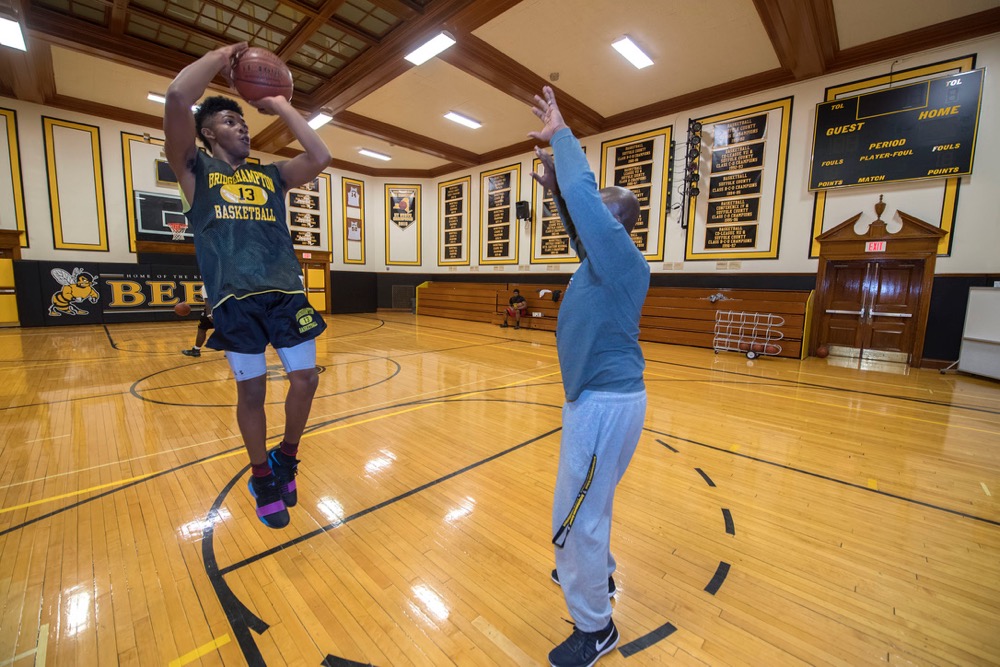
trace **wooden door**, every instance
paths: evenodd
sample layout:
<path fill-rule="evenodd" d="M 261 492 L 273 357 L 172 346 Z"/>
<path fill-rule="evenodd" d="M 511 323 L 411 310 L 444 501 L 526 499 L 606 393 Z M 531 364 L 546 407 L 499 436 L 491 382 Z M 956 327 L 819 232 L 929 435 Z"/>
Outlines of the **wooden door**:
<path fill-rule="evenodd" d="M 824 293 L 824 301 L 821 305 L 823 314 L 822 327 L 826 333 L 825 344 L 853 348 L 861 348 L 865 335 L 862 327 L 866 301 L 868 261 L 844 261 L 832 262 L 828 268 L 829 286 Z"/>
<path fill-rule="evenodd" d="M 870 263 L 869 274 L 868 305 L 866 315 L 866 339 L 861 346 L 862 350 L 875 350 L 889 352 L 904 353 L 908 359 L 914 341 L 916 316 L 920 305 L 923 261 L 880 261 Z"/>
<path fill-rule="evenodd" d="M 828 345 L 843 348 L 852 356 L 877 358 L 907 361 L 914 342 L 916 317 L 920 303 L 923 261 L 877 261 L 855 260 L 831 262 L 827 270 L 829 285 L 824 293 L 822 325 Z"/>

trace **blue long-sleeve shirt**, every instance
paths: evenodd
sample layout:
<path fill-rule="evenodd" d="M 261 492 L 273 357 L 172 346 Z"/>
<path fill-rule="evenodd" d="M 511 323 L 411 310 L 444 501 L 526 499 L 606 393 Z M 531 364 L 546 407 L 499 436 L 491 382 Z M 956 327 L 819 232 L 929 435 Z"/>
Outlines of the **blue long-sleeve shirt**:
<path fill-rule="evenodd" d="M 585 256 L 570 282 L 561 304 L 557 325 L 557 350 L 566 398 L 570 401 L 576 400 L 584 390 L 628 393 L 643 390 L 644 359 L 638 341 L 641 309 L 648 289 L 650 272 L 648 264 L 626 230 L 613 216 L 601 199 L 595 178 L 578 141 L 566 127 L 555 133 L 550 142 L 554 153 L 558 186 L 570 220 L 566 221 L 585 250 Z"/>

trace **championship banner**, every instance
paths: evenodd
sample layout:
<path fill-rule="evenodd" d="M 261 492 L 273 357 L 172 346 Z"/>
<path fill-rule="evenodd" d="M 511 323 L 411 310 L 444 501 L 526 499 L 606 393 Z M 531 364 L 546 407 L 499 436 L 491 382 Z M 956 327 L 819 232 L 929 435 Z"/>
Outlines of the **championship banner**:
<path fill-rule="evenodd" d="M 386 243 L 385 256 L 387 265 L 421 265 L 420 198 L 420 185 L 390 185 L 386 184 L 385 189 L 386 227 Z"/>
<path fill-rule="evenodd" d="M 977 133 L 984 69 L 977 70 L 906 84 L 817 104 L 809 189 L 814 190 L 920 179 L 950 177 L 971 174 Z"/>
<path fill-rule="evenodd" d="M 883 184 L 895 173 L 895 165 L 917 167 L 928 153 L 933 157 L 933 165 L 924 161 L 919 187 L 907 188 L 907 180 L 892 186 L 906 196 L 908 211 L 940 211 L 940 229 L 948 233 L 939 240 L 938 256 L 947 256 L 951 250 L 961 179 L 958 175 L 965 167 L 965 156 L 971 171 L 973 142 L 963 140 L 954 132 L 960 130 L 966 134 L 971 110 L 968 103 L 970 83 L 982 80 L 982 70 L 975 70 L 976 56 L 970 55 L 827 87 L 823 105 L 832 113 L 841 113 L 850 108 L 850 101 L 871 94 L 899 89 L 917 83 L 929 96 L 934 82 L 945 87 L 943 105 L 888 114 L 886 119 L 864 118 L 862 127 L 849 132 L 844 128 L 857 122 L 839 123 L 819 132 L 825 143 L 827 130 L 831 130 L 830 140 L 837 143 L 839 155 L 827 154 L 813 157 L 810 186 L 814 183 L 821 188 L 816 191 L 808 257 L 819 257 L 819 245 L 814 238 L 861 210 L 868 210 L 873 196 L 870 190 L 850 185 Z M 835 171 L 851 168 L 851 160 L 846 153 L 847 144 L 881 123 L 894 123 L 893 116 L 924 125 L 920 133 L 936 128 L 952 128 L 943 135 L 924 137 L 933 143 L 918 153 L 916 140 L 909 135 L 881 136 L 865 143 L 859 139 L 856 146 L 857 165 L 867 165 L 853 170 L 853 175 L 833 175 Z M 959 85 L 946 85 L 956 77 L 967 75 Z M 895 103 L 900 102 L 890 94 L 883 101 Z M 845 109 L 831 108 L 845 99 Z M 949 173 L 927 173 L 933 170 L 953 170 Z M 853 108 L 862 109 L 864 103 L 856 102 Z M 843 164 L 822 164 L 842 160 Z M 905 132 L 917 132 L 912 127 Z M 834 186 L 833 181 L 845 181 Z"/>
<path fill-rule="evenodd" d="M 471 175 L 438 184 L 438 266 L 470 265 L 469 217 L 469 199 L 471 184 Z"/>
<path fill-rule="evenodd" d="M 692 172 L 699 175 L 689 193 L 685 210 L 682 214 L 687 222 L 685 260 L 777 258 L 786 178 L 792 103 L 791 97 L 693 120 L 701 125 L 700 142 L 695 141 L 695 152 L 688 159 L 697 160 Z"/>
<path fill-rule="evenodd" d="M 579 262 L 579 258 L 570 246 L 569 235 L 560 217 L 551 192 L 532 179 L 533 186 L 531 208 L 533 213 L 531 228 L 531 263 L 560 263 Z M 542 169 L 541 161 L 535 157 L 532 170 L 539 174 Z"/>
<path fill-rule="evenodd" d="M 517 264 L 519 239 L 516 215 L 516 203 L 520 190 L 520 163 L 481 173 L 480 204 L 481 215 L 480 232 L 480 264 L 484 265 Z"/>
<path fill-rule="evenodd" d="M 330 253 L 332 227 L 331 196 L 331 176 L 323 171 L 315 179 L 299 187 L 289 189 L 286 194 L 286 208 L 288 225 L 295 249 L 305 251 L 318 250 Z"/>
<path fill-rule="evenodd" d="M 344 223 L 344 264 L 365 264 L 365 251 L 364 196 L 364 182 L 344 177 L 342 181 L 343 207 L 342 216 Z"/>
<path fill-rule="evenodd" d="M 670 204 L 671 172 L 667 166 L 673 159 L 668 153 L 671 144 L 672 126 L 662 128 L 602 143 L 600 187 L 619 186 L 628 188 L 636 194 L 640 205 L 640 217 L 633 230 L 631 236 L 637 247 L 648 261 L 661 261 L 664 255 L 665 226 Z"/>

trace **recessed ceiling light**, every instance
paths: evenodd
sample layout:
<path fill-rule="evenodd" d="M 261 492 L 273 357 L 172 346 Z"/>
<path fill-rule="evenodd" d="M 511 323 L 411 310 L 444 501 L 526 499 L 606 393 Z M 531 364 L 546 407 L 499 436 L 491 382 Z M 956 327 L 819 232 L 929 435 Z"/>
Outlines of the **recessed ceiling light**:
<path fill-rule="evenodd" d="M 152 92 L 148 92 L 147 99 L 156 103 L 165 104 L 166 99 L 164 95 Z"/>
<path fill-rule="evenodd" d="M 444 115 L 445 118 L 462 125 L 475 129 L 481 128 L 482 124 L 475 120 L 453 111 L 451 111 Z"/>
<path fill-rule="evenodd" d="M 381 160 L 388 161 L 392 158 L 390 156 L 366 149 L 359 149 L 359 154 Z"/>
<path fill-rule="evenodd" d="M 443 31 L 424 44 L 405 56 L 405 59 L 416 65 L 420 65 L 457 42 L 449 33 Z"/>
<path fill-rule="evenodd" d="M 23 51 L 27 51 L 19 23 L 9 19 L 0 17 L 0 44 Z"/>
<path fill-rule="evenodd" d="M 611 45 L 638 69 L 641 69 L 650 66 L 653 62 L 629 37 L 625 36 Z"/>
<path fill-rule="evenodd" d="M 312 129 L 316 130 L 330 122 L 332 119 L 332 115 L 324 112 L 319 112 L 309 120 L 308 124 Z"/>

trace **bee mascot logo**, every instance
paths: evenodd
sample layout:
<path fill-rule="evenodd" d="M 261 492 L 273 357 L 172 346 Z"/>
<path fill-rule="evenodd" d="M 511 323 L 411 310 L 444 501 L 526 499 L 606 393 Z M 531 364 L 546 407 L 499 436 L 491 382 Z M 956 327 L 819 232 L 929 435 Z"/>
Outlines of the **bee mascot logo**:
<path fill-rule="evenodd" d="M 51 296 L 51 304 L 47 312 L 51 316 L 72 315 L 88 315 L 89 311 L 81 309 L 76 304 L 81 303 L 86 300 L 96 304 L 100 297 L 94 286 L 97 282 L 97 278 L 77 266 L 71 274 L 60 268 L 51 269 L 51 275 L 62 287 Z"/>

